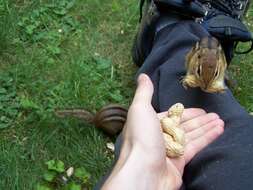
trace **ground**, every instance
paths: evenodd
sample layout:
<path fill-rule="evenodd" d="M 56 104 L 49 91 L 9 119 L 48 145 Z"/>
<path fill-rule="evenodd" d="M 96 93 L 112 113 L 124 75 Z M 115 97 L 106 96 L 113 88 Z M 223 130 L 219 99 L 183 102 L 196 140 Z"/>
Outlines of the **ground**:
<path fill-rule="evenodd" d="M 106 142 L 112 141 L 93 126 L 81 121 L 69 118 L 60 119 L 55 116 L 54 110 L 64 108 L 84 108 L 94 113 L 102 106 L 113 102 L 128 106 L 133 95 L 134 89 L 134 76 L 137 69 L 132 62 L 130 52 L 133 39 L 137 29 L 138 17 L 138 4 L 136 0 L 55 0 L 51 1 L 41 0 L 34 1 L 30 0 L 0 0 L 0 135 L 0 189 L 17 190 L 32 190 L 44 183 L 43 175 L 47 169 L 45 163 L 49 160 L 60 160 L 64 162 L 66 168 L 71 166 L 75 168 L 83 167 L 91 174 L 88 187 L 91 188 L 102 174 L 108 169 L 112 160 L 112 155 L 106 147 Z M 238 84 L 234 91 L 241 104 L 249 111 L 253 111 L 253 75 L 252 53 L 246 55 L 236 56 L 231 65 L 230 69 L 234 76 L 238 80 Z M 253 12 L 250 8 L 246 24 L 251 28 Z"/>

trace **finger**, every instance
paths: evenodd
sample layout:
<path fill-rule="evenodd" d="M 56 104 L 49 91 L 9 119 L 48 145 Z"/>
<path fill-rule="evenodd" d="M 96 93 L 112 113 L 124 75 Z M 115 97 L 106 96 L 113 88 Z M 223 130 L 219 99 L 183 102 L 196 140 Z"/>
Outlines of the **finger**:
<path fill-rule="evenodd" d="M 201 126 L 198 128 L 190 132 L 186 133 L 186 137 L 187 141 L 188 142 L 192 141 L 204 135 L 210 130 L 216 127 L 217 126 L 219 126 L 224 127 L 224 123 L 221 119 L 218 119 L 214 120 L 208 123 L 203 126 Z"/>
<path fill-rule="evenodd" d="M 185 109 L 182 116 L 181 123 L 185 122 L 199 116 L 205 115 L 206 113 L 203 109 L 197 108 L 187 108 L 189 109 Z"/>
<path fill-rule="evenodd" d="M 214 120 L 219 119 L 219 116 L 217 114 L 213 113 L 209 113 L 207 114 L 201 115 L 185 122 L 181 124 L 181 128 L 183 128 L 184 129 L 186 133 L 194 130 Z"/>
<path fill-rule="evenodd" d="M 206 114 L 206 113 L 203 109 L 195 108 L 187 108 L 189 109 L 185 109 L 182 116 L 181 123 L 189 120 L 202 115 Z M 160 112 L 162 113 L 157 114 L 158 118 L 161 119 L 168 116 L 168 112 L 166 111 L 164 112 Z"/>
<path fill-rule="evenodd" d="M 133 104 L 141 103 L 146 104 L 150 104 L 152 99 L 153 93 L 153 85 L 149 77 L 145 74 L 140 74 L 138 78 L 138 83 L 136 91 L 133 102 Z"/>
<path fill-rule="evenodd" d="M 192 141 L 188 144 L 186 145 L 185 152 L 185 156 L 186 164 L 199 152 L 206 147 L 221 135 L 224 131 L 224 127 L 220 126 L 217 126 L 213 128 L 200 137 Z"/>

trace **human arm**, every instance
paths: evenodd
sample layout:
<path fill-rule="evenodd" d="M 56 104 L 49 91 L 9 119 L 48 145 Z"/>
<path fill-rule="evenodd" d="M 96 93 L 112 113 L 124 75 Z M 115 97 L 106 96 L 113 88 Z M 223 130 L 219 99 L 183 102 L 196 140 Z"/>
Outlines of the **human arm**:
<path fill-rule="evenodd" d="M 138 80 L 138 85 L 132 105 L 130 107 L 126 123 L 123 132 L 123 142 L 119 158 L 111 174 L 102 188 L 103 190 L 120 189 L 132 189 L 130 190 L 139 189 L 179 189 L 182 183 L 182 176 L 185 165 L 201 150 L 216 139 L 220 135 L 223 133 L 224 124 L 217 114 L 211 113 L 207 114 L 204 110 L 198 109 L 187 109 L 184 111 L 180 127 L 184 129 L 186 133 L 186 145 L 184 155 L 179 158 L 175 158 L 171 159 L 166 156 L 163 137 L 159 119 L 165 116 L 165 113 L 156 114 L 151 104 L 151 101 L 153 93 L 153 85 L 149 78 L 145 75 L 141 75 Z"/>

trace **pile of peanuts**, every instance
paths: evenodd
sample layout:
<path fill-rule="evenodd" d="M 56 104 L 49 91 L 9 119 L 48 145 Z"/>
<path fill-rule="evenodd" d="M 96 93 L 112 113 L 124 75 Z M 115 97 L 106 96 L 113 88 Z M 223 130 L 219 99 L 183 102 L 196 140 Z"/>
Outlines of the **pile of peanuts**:
<path fill-rule="evenodd" d="M 180 128 L 180 123 L 184 108 L 183 104 L 179 103 L 178 103 L 174 105 L 168 110 L 168 115 L 160 120 L 163 131 L 164 141 L 165 141 L 166 155 L 171 158 L 179 157 L 183 155 L 184 154 L 185 142 L 185 132 L 184 130 Z"/>

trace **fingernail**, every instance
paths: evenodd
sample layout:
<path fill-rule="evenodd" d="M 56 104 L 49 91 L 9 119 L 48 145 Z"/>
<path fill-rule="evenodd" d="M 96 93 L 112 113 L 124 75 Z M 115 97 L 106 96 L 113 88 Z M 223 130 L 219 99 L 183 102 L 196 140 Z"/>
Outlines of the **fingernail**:
<path fill-rule="evenodd" d="M 219 135 L 223 134 L 224 130 L 224 127 L 222 126 L 218 126 L 220 125 L 216 126 L 216 130 Z"/>
<path fill-rule="evenodd" d="M 142 74 L 139 75 L 138 79 L 138 83 L 140 83 L 145 82 L 147 77 L 146 76 L 146 75 L 142 73 Z"/>

